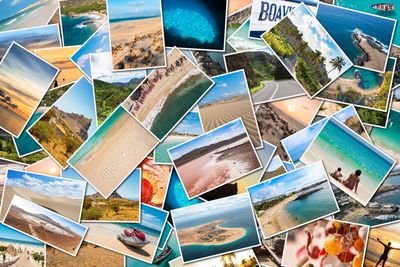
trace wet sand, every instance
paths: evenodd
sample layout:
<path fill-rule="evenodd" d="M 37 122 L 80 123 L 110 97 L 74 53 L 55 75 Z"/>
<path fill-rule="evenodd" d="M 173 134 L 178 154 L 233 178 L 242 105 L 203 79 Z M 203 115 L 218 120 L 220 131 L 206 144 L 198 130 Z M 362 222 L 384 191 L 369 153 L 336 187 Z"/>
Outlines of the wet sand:
<path fill-rule="evenodd" d="M 260 169 L 261 167 L 253 148 L 247 138 L 244 138 L 236 142 L 203 155 L 199 155 L 199 157 L 189 162 L 177 167 L 177 171 L 186 190 L 189 197 L 192 198 L 224 184 L 228 183 L 242 177 L 251 172 Z"/>
<path fill-rule="evenodd" d="M 145 19 L 110 23 L 110 34 L 112 50 L 113 68 L 116 69 L 142 68 L 146 68 L 165 65 L 164 55 L 165 53 L 163 39 L 162 22 L 160 17 Z M 127 61 L 126 57 L 131 57 L 131 59 Z"/>
<path fill-rule="evenodd" d="M 253 112 L 253 108 L 250 100 L 246 97 L 243 99 L 232 99 L 232 101 L 227 101 L 215 103 L 198 108 L 200 115 L 205 132 L 209 131 L 229 122 L 233 120 L 241 117 L 248 132 L 253 145 L 257 148 L 261 146 L 261 138 L 258 127 L 256 119 Z"/>
<path fill-rule="evenodd" d="M 273 235 L 282 231 L 287 230 L 299 224 L 285 209 L 286 205 L 297 198 L 297 194 L 296 194 L 289 197 L 272 207 L 262 212 L 258 217 L 259 223 L 266 238 L 267 237 Z"/>
<path fill-rule="evenodd" d="M 154 137 L 133 118 L 125 111 L 121 117 L 112 127 L 106 135 L 95 145 L 86 154 L 81 160 L 74 165 L 77 170 L 105 196 L 109 196 L 115 189 L 136 167 L 142 160 L 153 148 L 158 142 Z"/>

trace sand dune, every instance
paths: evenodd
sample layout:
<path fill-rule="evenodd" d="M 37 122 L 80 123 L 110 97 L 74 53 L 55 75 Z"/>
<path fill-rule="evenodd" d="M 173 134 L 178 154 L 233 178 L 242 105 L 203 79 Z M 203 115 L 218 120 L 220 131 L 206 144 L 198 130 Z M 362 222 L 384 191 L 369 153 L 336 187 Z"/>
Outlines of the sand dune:
<path fill-rule="evenodd" d="M 68 198 L 52 196 L 43 194 L 30 190 L 24 188 L 16 187 L 6 187 L 4 194 L 4 198 L 1 209 L 0 218 L 2 221 L 5 215 L 14 195 L 20 196 L 35 203 L 51 210 L 75 221 L 79 221 L 82 200 L 68 199 Z"/>
<path fill-rule="evenodd" d="M 205 132 L 209 131 L 229 122 L 235 119 L 242 117 L 245 126 L 249 134 L 250 138 L 252 142 L 255 147 L 261 147 L 261 137 L 259 132 L 257 123 L 253 112 L 252 105 L 249 99 L 243 99 L 239 101 L 220 102 L 213 104 L 209 105 L 199 108 L 199 112 Z"/>

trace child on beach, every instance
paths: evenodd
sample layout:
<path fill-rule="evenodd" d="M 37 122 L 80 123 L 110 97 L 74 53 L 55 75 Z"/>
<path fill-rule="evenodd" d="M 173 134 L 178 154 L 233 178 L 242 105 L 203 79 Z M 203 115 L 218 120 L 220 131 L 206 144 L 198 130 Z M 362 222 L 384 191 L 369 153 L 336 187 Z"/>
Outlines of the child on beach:
<path fill-rule="evenodd" d="M 341 174 L 341 167 L 337 167 L 339 168 L 335 171 L 331 173 L 330 172 L 331 177 L 335 179 L 336 180 L 340 181 L 340 178 L 344 176 Z"/>
<path fill-rule="evenodd" d="M 357 193 L 358 185 L 360 181 L 361 170 L 356 170 L 356 172 L 349 175 L 349 176 L 343 183 L 345 186 L 351 190 L 353 190 L 354 188 L 356 195 Z"/>

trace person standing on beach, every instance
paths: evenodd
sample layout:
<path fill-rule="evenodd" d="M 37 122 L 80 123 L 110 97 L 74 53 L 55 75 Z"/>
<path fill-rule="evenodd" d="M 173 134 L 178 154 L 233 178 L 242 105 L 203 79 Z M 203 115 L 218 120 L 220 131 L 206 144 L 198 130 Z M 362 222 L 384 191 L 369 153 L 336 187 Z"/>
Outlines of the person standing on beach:
<path fill-rule="evenodd" d="M 380 242 L 384 247 L 384 251 L 380 257 L 380 258 L 375 267 L 377 267 L 382 260 L 382 267 L 384 267 L 386 262 L 387 261 L 389 252 L 393 249 L 396 250 L 400 250 L 400 248 L 397 248 L 391 247 L 391 242 L 388 242 L 388 244 L 383 243 L 379 238 L 377 238 L 378 242 Z"/>
<path fill-rule="evenodd" d="M 356 170 L 356 172 L 349 175 L 349 177 L 343 182 L 345 186 L 351 190 L 353 190 L 354 188 L 356 195 L 357 193 L 358 185 L 360 181 L 361 170 Z"/>

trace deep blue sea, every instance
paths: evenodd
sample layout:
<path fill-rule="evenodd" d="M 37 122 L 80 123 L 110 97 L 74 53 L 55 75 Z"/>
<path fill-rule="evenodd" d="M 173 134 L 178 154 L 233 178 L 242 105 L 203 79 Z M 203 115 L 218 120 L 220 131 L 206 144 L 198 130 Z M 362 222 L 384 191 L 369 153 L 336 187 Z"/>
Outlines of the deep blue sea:
<path fill-rule="evenodd" d="M 62 26 L 64 42 L 64 46 L 81 45 L 95 32 L 95 28 L 90 26 L 84 25 L 82 23 L 89 20 L 89 18 L 84 16 L 80 17 L 62 16 Z"/>
<path fill-rule="evenodd" d="M 346 54 L 353 62 L 356 57 L 361 54 L 362 51 L 360 50 L 353 44 L 352 33 L 355 29 L 360 29 L 363 33 L 375 38 L 384 44 L 388 50 L 389 48 L 394 22 L 386 20 L 378 19 L 375 17 L 357 13 L 346 10 L 340 10 L 339 13 L 337 8 L 326 5 L 320 5 L 318 9 L 317 18 Z M 352 1 L 355 2 L 365 2 L 363 1 Z"/>
<path fill-rule="evenodd" d="M 25 155 L 41 149 L 41 148 L 37 143 L 25 130 L 27 129 L 37 121 L 37 120 L 43 113 L 39 112 L 35 112 L 32 116 L 25 128 L 24 130 L 18 139 L 14 139 L 16 146 L 20 155 Z"/>

